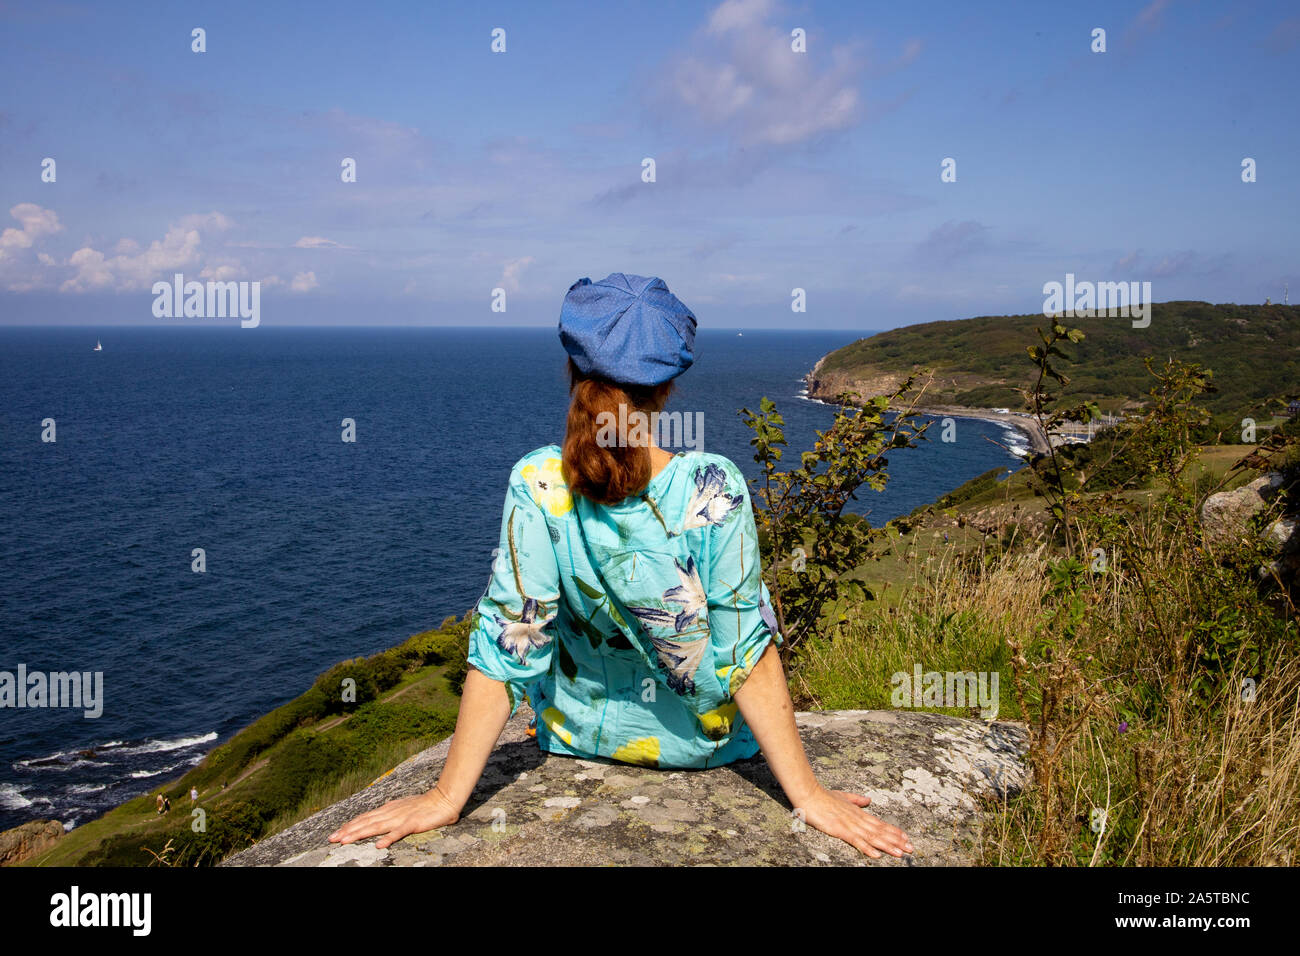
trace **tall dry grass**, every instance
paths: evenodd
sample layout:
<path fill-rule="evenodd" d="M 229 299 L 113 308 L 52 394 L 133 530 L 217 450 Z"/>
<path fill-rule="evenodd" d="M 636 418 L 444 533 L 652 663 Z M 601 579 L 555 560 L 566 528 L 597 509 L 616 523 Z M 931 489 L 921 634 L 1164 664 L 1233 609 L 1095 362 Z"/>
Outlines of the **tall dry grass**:
<path fill-rule="evenodd" d="M 1151 502 L 1120 519 L 1113 513 L 1082 522 L 1075 528 L 1083 561 L 1051 572 L 1059 558 L 1041 541 L 1021 540 L 964 554 L 952 548 L 914 557 L 909 585 L 897 606 L 868 611 L 832 636 L 808 641 L 793 669 L 792 685 L 810 706 L 889 707 L 889 674 L 921 662 L 927 670 L 1000 670 L 1004 699 L 999 718 L 1020 717 L 1029 725 L 1031 782 L 1022 794 L 990 806 L 982 842 L 984 862 L 997 865 L 1129 865 L 1168 866 L 1294 865 L 1300 845 L 1300 663 L 1296 625 L 1285 602 L 1267 601 L 1252 578 L 1255 556 L 1211 554 L 1202 546 L 1183 506 L 1168 500 Z"/>

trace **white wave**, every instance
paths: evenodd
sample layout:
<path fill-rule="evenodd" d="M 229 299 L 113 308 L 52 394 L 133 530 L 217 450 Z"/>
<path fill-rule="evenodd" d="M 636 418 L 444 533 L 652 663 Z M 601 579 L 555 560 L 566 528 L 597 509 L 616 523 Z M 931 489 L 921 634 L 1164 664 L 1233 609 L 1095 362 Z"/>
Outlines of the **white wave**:
<path fill-rule="evenodd" d="M 130 777 L 137 779 L 143 779 L 152 777 L 167 773 L 177 768 L 180 764 L 176 764 L 157 770 L 150 771 L 146 770 L 131 771 Z"/>
<path fill-rule="evenodd" d="M 9 809 L 21 809 L 32 805 L 33 801 L 23 796 L 22 792 L 16 787 L 8 783 L 0 785 L 0 808 Z"/>
<path fill-rule="evenodd" d="M 34 764 L 56 761 L 63 757 L 70 756 L 76 751 L 60 751 L 45 756 L 39 757 L 29 758 L 25 760 L 15 761 L 15 766 L 21 766 L 28 767 Z"/>
<path fill-rule="evenodd" d="M 838 407 L 833 403 L 809 396 L 805 388 L 805 390 L 796 397 L 798 397 L 806 401 L 817 404 L 830 407 Z"/>
<path fill-rule="evenodd" d="M 121 749 L 117 753 L 128 754 L 157 753 L 187 748 L 214 741 L 218 736 L 216 732 L 210 732 L 206 734 L 169 740 L 147 740 L 141 744 Z"/>
<path fill-rule="evenodd" d="M 43 796 L 26 797 L 22 791 L 10 784 L 0 784 L 0 808 L 11 809 L 22 809 L 39 804 L 52 805 L 52 801 L 48 798 Z"/>
<path fill-rule="evenodd" d="M 76 768 L 92 766 L 99 767 L 108 766 L 108 762 L 85 759 L 79 759 L 68 762 L 55 762 L 54 756 L 44 758 L 34 758 L 23 761 L 16 761 L 13 766 L 23 768 L 30 771 L 47 771 L 64 772 Z"/>
<path fill-rule="evenodd" d="M 66 792 L 70 794 L 82 794 L 98 792 L 107 789 L 108 784 L 77 784 L 68 787 Z"/>
<path fill-rule="evenodd" d="M 111 758 L 121 755 L 132 755 L 167 752 L 196 746 L 214 741 L 218 736 L 215 731 L 204 734 L 173 739 L 147 740 L 134 746 L 122 746 L 124 741 L 111 741 L 105 744 L 69 751 L 60 751 L 44 756 L 15 761 L 13 766 L 33 771 L 50 770 L 62 772 L 75 767 L 96 766 L 108 766 L 106 762 L 89 759 L 90 755 Z M 72 760 L 64 760 L 71 757 L 77 758 Z M 100 753 L 107 749 L 109 753 Z"/>

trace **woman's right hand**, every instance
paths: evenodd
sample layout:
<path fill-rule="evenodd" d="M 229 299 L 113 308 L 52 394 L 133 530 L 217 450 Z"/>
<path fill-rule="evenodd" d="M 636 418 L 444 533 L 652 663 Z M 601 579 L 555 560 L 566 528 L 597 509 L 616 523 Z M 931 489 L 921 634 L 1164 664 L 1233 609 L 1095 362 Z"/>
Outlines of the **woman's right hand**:
<path fill-rule="evenodd" d="M 345 844 L 377 835 L 376 848 L 382 849 L 410 834 L 424 832 L 452 824 L 458 820 L 460 807 L 455 806 L 436 785 L 432 791 L 391 801 L 378 808 L 353 819 L 329 835 L 328 841 Z"/>
<path fill-rule="evenodd" d="M 912 853 L 913 848 L 906 834 L 898 828 L 882 821 L 861 809 L 871 802 L 869 797 L 844 791 L 830 791 L 820 786 L 810 799 L 803 801 L 803 818 L 806 823 L 821 831 L 846 842 L 873 858 L 880 858 L 883 851 L 897 857 Z"/>

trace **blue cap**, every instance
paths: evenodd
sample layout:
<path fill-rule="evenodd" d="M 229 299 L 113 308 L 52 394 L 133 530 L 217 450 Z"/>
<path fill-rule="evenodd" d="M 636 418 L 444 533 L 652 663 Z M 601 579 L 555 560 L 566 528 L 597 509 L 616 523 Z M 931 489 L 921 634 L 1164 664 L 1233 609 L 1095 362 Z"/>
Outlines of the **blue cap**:
<path fill-rule="evenodd" d="M 664 383 L 685 371 L 694 362 L 693 348 L 697 320 L 691 311 L 670 292 L 661 278 L 614 273 L 597 283 L 583 277 L 571 286 L 563 302 L 559 323 L 560 340 L 582 373 L 604 376 L 616 382 L 651 386 Z"/>

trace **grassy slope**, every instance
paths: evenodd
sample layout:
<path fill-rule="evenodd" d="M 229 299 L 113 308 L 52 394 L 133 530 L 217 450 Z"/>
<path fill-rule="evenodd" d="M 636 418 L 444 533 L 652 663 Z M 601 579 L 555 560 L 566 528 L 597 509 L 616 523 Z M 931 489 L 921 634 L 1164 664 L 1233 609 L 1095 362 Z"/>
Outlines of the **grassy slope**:
<path fill-rule="evenodd" d="M 1004 642 L 997 628 L 971 614 L 944 621 L 917 618 L 908 607 L 918 594 L 945 588 L 954 567 L 987 548 L 987 536 L 963 520 L 990 506 L 1021 509 L 1020 513 L 1045 511 L 1043 501 L 1031 492 L 1024 469 L 1004 480 L 991 483 L 982 475 L 953 490 L 933 506 L 922 506 L 906 519 L 887 526 L 891 547 L 878 559 L 861 566 L 851 576 L 864 581 L 878 599 L 866 605 L 857 624 L 863 641 L 837 641 L 814 638 L 805 644 L 792 690 L 800 707 L 823 709 L 891 709 L 889 676 L 899 670 L 910 672 L 915 661 L 924 659 L 926 670 L 999 670 L 1003 689 L 1011 686 Z M 1187 477 L 1220 482 L 1243 454 L 1242 446 L 1203 446 Z M 1002 719 L 1020 719 L 1013 700 L 1004 694 Z M 1254 475 L 1243 472 L 1224 485 L 1226 490 L 1250 480 Z M 1124 493 L 1143 502 L 1154 491 L 1142 490 Z M 973 716 L 975 712 L 925 708 L 957 716 Z M 1019 608 L 1020 616 L 1007 626 L 1023 626 L 1025 609 Z M 1007 608 L 1015 608 L 1016 595 L 1007 595 Z"/>
<path fill-rule="evenodd" d="M 886 528 L 893 544 L 885 556 L 859 568 L 852 576 L 868 583 L 876 591 L 882 607 L 894 606 L 907 587 L 915 586 L 916 572 L 909 566 L 918 560 L 942 566 L 950 565 L 955 557 L 979 551 L 986 537 L 969 524 L 958 524 L 959 520 L 989 507 L 1020 508 L 1020 513 L 1045 512 L 1044 502 L 1031 491 L 1026 470 L 1020 469 L 1004 480 L 986 481 L 986 476 L 978 476 L 943 496 L 936 504 L 919 507 L 901 524 L 907 529 L 901 532 L 896 524 Z M 1204 446 L 1188 473 L 1189 480 L 1221 480 L 1245 452 L 1240 445 Z M 1229 489 L 1250 480 L 1254 475 L 1242 473 L 1223 487 Z M 1144 501 L 1153 492 L 1137 489 L 1123 494 Z"/>
<path fill-rule="evenodd" d="M 370 700 L 351 705 L 346 713 L 332 713 L 304 720 L 299 716 L 326 677 L 333 684 L 350 662 L 331 668 L 309 691 L 264 716 L 209 753 L 203 762 L 181 777 L 155 785 L 147 795 L 136 798 L 69 832 L 50 850 L 21 864 L 31 866 L 72 866 L 95 862 L 109 844 L 129 844 L 141 866 L 153 860 L 145 848 L 158 852 L 179 832 L 191 830 L 190 786 L 197 786 L 210 827 L 254 801 L 270 808 L 276 815 L 260 836 L 269 835 L 361 789 L 401 761 L 448 735 L 453 727 L 459 699 L 454 665 L 445 662 L 420 664 L 420 656 L 442 639 L 453 645 L 464 625 L 418 634 L 386 654 L 402 655 L 413 664 L 399 681 Z M 360 755 L 355 759 L 315 769 L 310 778 L 286 789 L 282 777 L 299 775 L 303 765 L 296 755 L 307 740 L 317 752 Z M 172 812 L 160 818 L 155 809 L 155 795 L 160 792 L 171 798 Z M 274 795 L 289 795 L 277 803 Z"/>
<path fill-rule="evenodd" d="M 1247 305 L 1179 301 L 1154 304 L 1149 327 L 1136 330 L 1126 318 L 1078 318 L 1065 322 L 1086 332 L 1085 341 L 1067 348 L 1071 398 L 1098 400 L 1104 409 L 1115 410 L 1145 395 L 1152 382 L 1142 363 L 1147 356 L 1162 360 L 1170 356 L 1211 368 L 1219 391 L 1207 397 L 1206 405 L 1217 414 L 1244 414 L 1272 396 L 1295 394 L 1300 388 L 1300 307 Z M 989 316 L 908 326 L 857 341 L 826 356 L 818 375 L 868 376 L 881 372 L 907 372 L 920 363 L 939 372 L 926 398 L 933 404 L 1019 407 L 1022 401 L 1010 387 L 1024 384 L 1027 345 L 1037 340 L 1033 329 L 1047 323 L 1043 315 Z"/>

